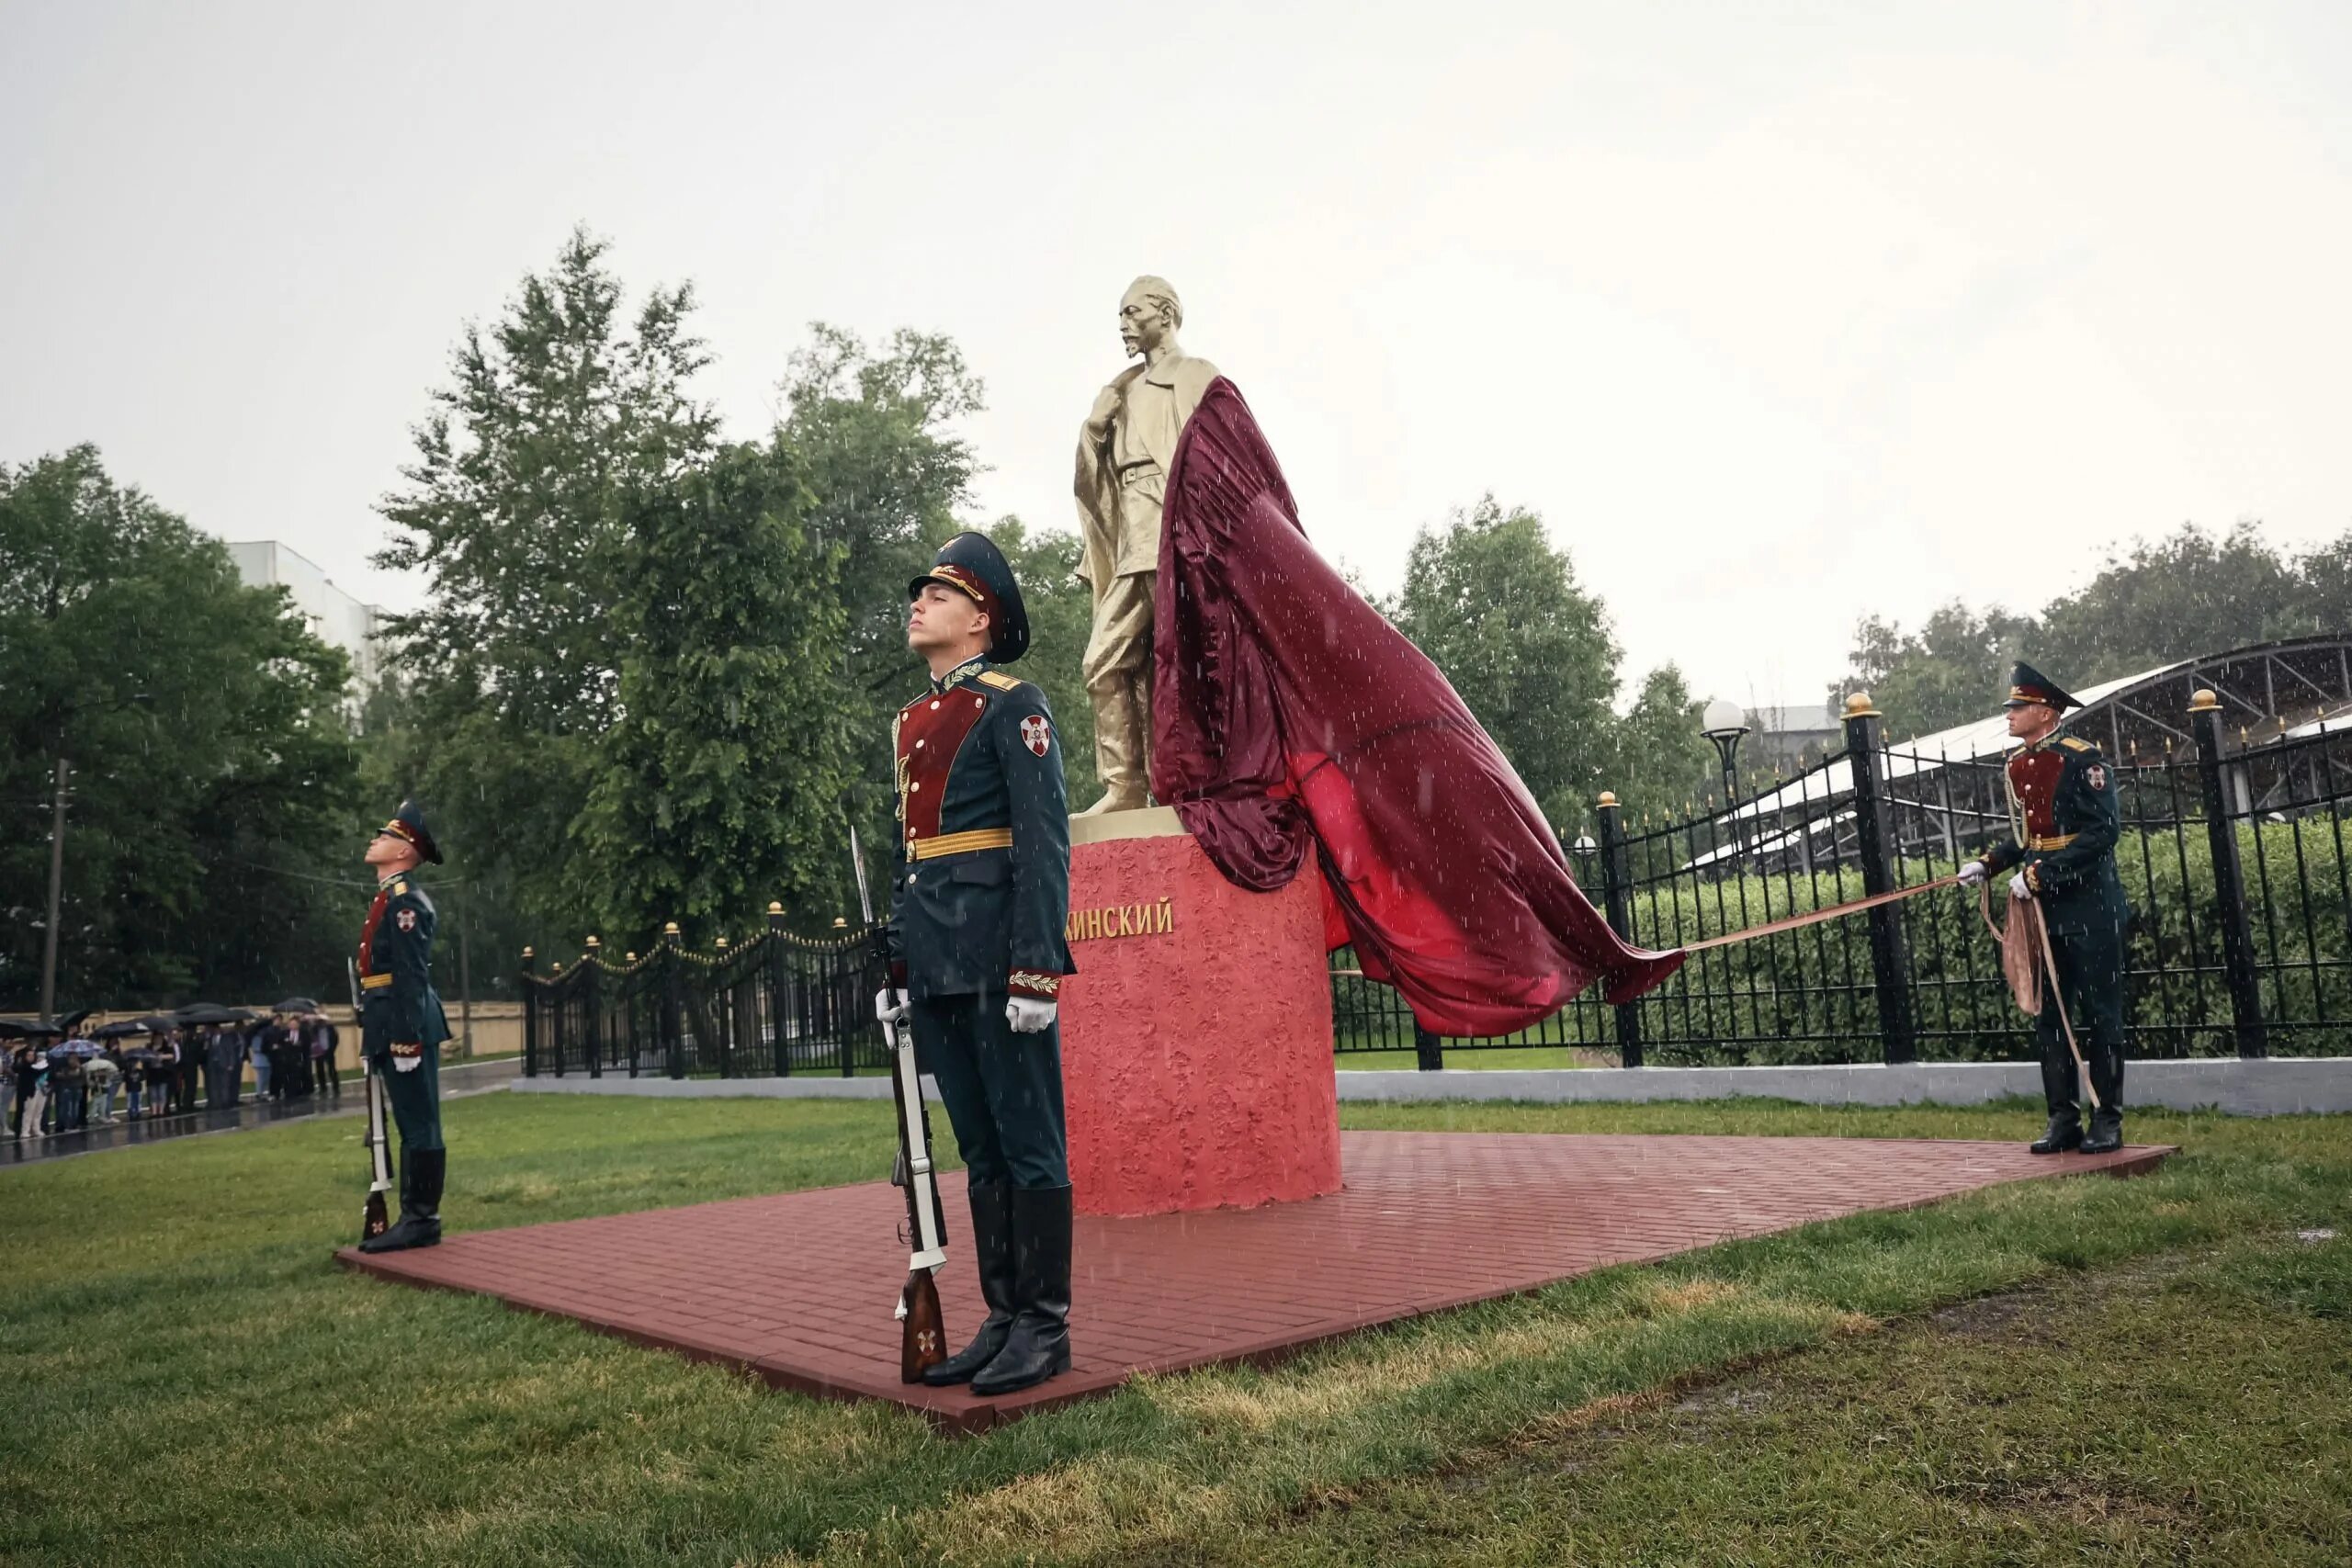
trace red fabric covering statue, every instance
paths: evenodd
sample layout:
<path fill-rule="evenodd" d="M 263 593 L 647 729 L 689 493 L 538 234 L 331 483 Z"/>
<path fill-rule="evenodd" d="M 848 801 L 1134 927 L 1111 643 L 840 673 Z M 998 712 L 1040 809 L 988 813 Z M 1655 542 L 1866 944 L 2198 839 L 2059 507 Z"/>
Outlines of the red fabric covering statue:
<path fill-rule="evenodd" d="M 1352 943 L 1366 976 L 1396 986 L 1426 1029 L 1453 1037 L 1509 1033 L 1537 1023 L 1599 978 L 1609 1001 L 1631 1000 L 1670 976 L 1684 955 L 1632 949 L 1619 940 L 1575 885 L 1557 840 L 1521 781 L 1438 670 L 1329 566 L 1307 541 L 1276 459 L 1238 389 L 1219 378 L 1186 425 L 1168 475 L 1155 609 L 1151 784 L 1229 880 L 1262 891 L 1287 884 L 1313 847 L 1322 870 L 1329 944 Z"/>

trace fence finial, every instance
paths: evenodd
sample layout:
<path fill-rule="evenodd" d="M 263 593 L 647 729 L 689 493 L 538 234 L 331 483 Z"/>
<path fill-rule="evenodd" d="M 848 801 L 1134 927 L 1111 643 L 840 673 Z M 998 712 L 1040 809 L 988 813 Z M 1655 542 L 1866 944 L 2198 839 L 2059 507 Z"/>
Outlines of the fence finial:
<path fill-rule="evenodd" d="M 638 953 L 633 951 L 627 951 L 625 954 L 625 963 L 635 964 L 638 960 Z"/>
<path fill-rule="evenodd" d="M 837 930 L 845 929 L 847 923 L 844 916 L 836 916 L 832 921 L 832 927 Z"/>
<path fill-rule="evenodd" d="M 674 920 L 671 920 L 664 923 L 662 935 L 666 938 L 677 938 L 680 933 L 680 928 Z"/>
<path fill-rule="evenodd" d="M 1843 714 L 1846 718 L 1879 716 L 1879 711 L 1875 706 L 1871 694 L 1867 690 L 1859 690 L 1848 695 L 1844 702 Z"/>
<path fill-rule="evenodd" d="M 1598 806 L 1603 808 L 1613 808 L 1619 806 L 1619 799 L 1613 791 L 1603 790 L 1598 796 Z"/>
<path fill-rule="evenodd" d="M 781 917 L 785 912 L 780 901 L 772 900 L 765 910 L 766 914 L 772 917 Z"/>
<path fill-rule="evenodd" d="M 527 944 L 522 951 L 522 957 L 526 960 L 531 959 L 534 955 L 534 948 Z"/>
<path fill-rule="evenodd" d="M 2193 693 L 2188 711 L 2194 713 L 2217 710 L 2222 705 L 2215 691 L 2211 688 L 2199 688 Z"/>
<path fill-rule="evenodd" d="M 721 951 L 725 950 L 729 944 L 727 937 L 723 933 L 716 936 L 715 942 L 716 948 Z"/>
<path fill-rule="evenodd" d="M 584 946 L 592 952 L 600 948 L 600 939 L 594 934 L 590 934 L 585 938 Z"/>

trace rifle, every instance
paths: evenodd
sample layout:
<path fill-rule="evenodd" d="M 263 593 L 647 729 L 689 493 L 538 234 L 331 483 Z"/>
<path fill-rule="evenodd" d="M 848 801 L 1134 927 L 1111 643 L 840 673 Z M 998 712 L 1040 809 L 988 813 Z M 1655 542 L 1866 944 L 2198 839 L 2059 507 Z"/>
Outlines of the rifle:
<path fill-rule="evenodd" d="M 892 1182 L 905 1189 L 908 1205 L 907 1239 L 912 1247 L 908 1276 L 894 1314 L 902 1325 L 901 1382 L 920 1383 L 924 1370 L 945 1359 L 945 1331 L 933 1275 L 944 1265 L 944 1229 L 931 1154 L 930 1133 L 910 1034 L 894 1026 L 889 1016 L 887 948 L 876 926 L 862 855 L 854 826 L 850 837 L 863 917 L 884 964 L 885 991 L 876 1009 L 890 1059 L 899 1145 Z"/>
<path fill-rule="evenodd" d="M 392 1186 L 380 1079 L 364 1049 L 363 1001 L 355 959 L 346 958 L 355 1027 L 362 1032 L 363 1046 L 361 1055 L 368 1124 L 366 1142 L 370 1157 L 371 1183 L 363 1210 L 363 1240 L 373 1239 L 390 1228 L 386 1193 Z"/>

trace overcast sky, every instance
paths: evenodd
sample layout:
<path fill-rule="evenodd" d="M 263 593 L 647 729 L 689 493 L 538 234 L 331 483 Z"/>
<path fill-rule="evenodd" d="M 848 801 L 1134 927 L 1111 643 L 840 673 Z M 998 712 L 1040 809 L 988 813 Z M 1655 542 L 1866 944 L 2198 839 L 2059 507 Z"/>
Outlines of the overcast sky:
<path fill-rule="evenodd" d="M 221 536 L 281 538 L 366 598 L 413 604 L 423 585 L 371 568 L 386 491 L 464 320 L 487 318 L 584 220 L 633 286 L 693 279 L 718 361 L 704 384 L 739 435 L 765 427 L 786 358 L 817 319 L 877 336 L 900 324 L 952 333 L 990 389 L 970 434 L 989 468 L 976 514 L 1070 526 L 1070 448 L 1095 389 L 1119 367 L 1115 301 L 1136 272 L 1164 273 L 1185 298 L 1185 347 L 1216 360 L 1253 402 L 1325 552 L 1393 588 L 1415 530 L 1486 492 L 1537 510 L 1611 610 L 1633 676 L 1674 660 L 1702 694 L 1817 700 L 1864 612 L 1914 620 L 1950 596 L 2035 607 L 2132 536 L 2258 517 L 2282 547 L 2352 527 L 2352 6 L 1382 4 L 952 5 L 119 6 L 0 0 L 0 461 L 96 442 L 115 472 Z"/>

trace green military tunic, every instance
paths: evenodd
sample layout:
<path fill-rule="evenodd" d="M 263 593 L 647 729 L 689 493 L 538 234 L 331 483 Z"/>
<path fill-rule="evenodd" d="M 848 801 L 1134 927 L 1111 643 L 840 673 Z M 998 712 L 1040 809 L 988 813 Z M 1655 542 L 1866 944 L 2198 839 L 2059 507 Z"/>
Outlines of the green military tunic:
<path fill-rule="evenodd" d="M 444 1148 L 439 1106 L 437 1062 L 439 1048 L 451 1033 L 431 976 L 431 952 L 437 917 L 430 897 L 405 873 L 383 879 L 364 924 L 357 954 L 362 1002 L 363 1053 L 384 1083 L 404 1153 Z M 397 1067 L 401 1058 L 421 1058 L 421 1065 L 404 1072 Z"/>

